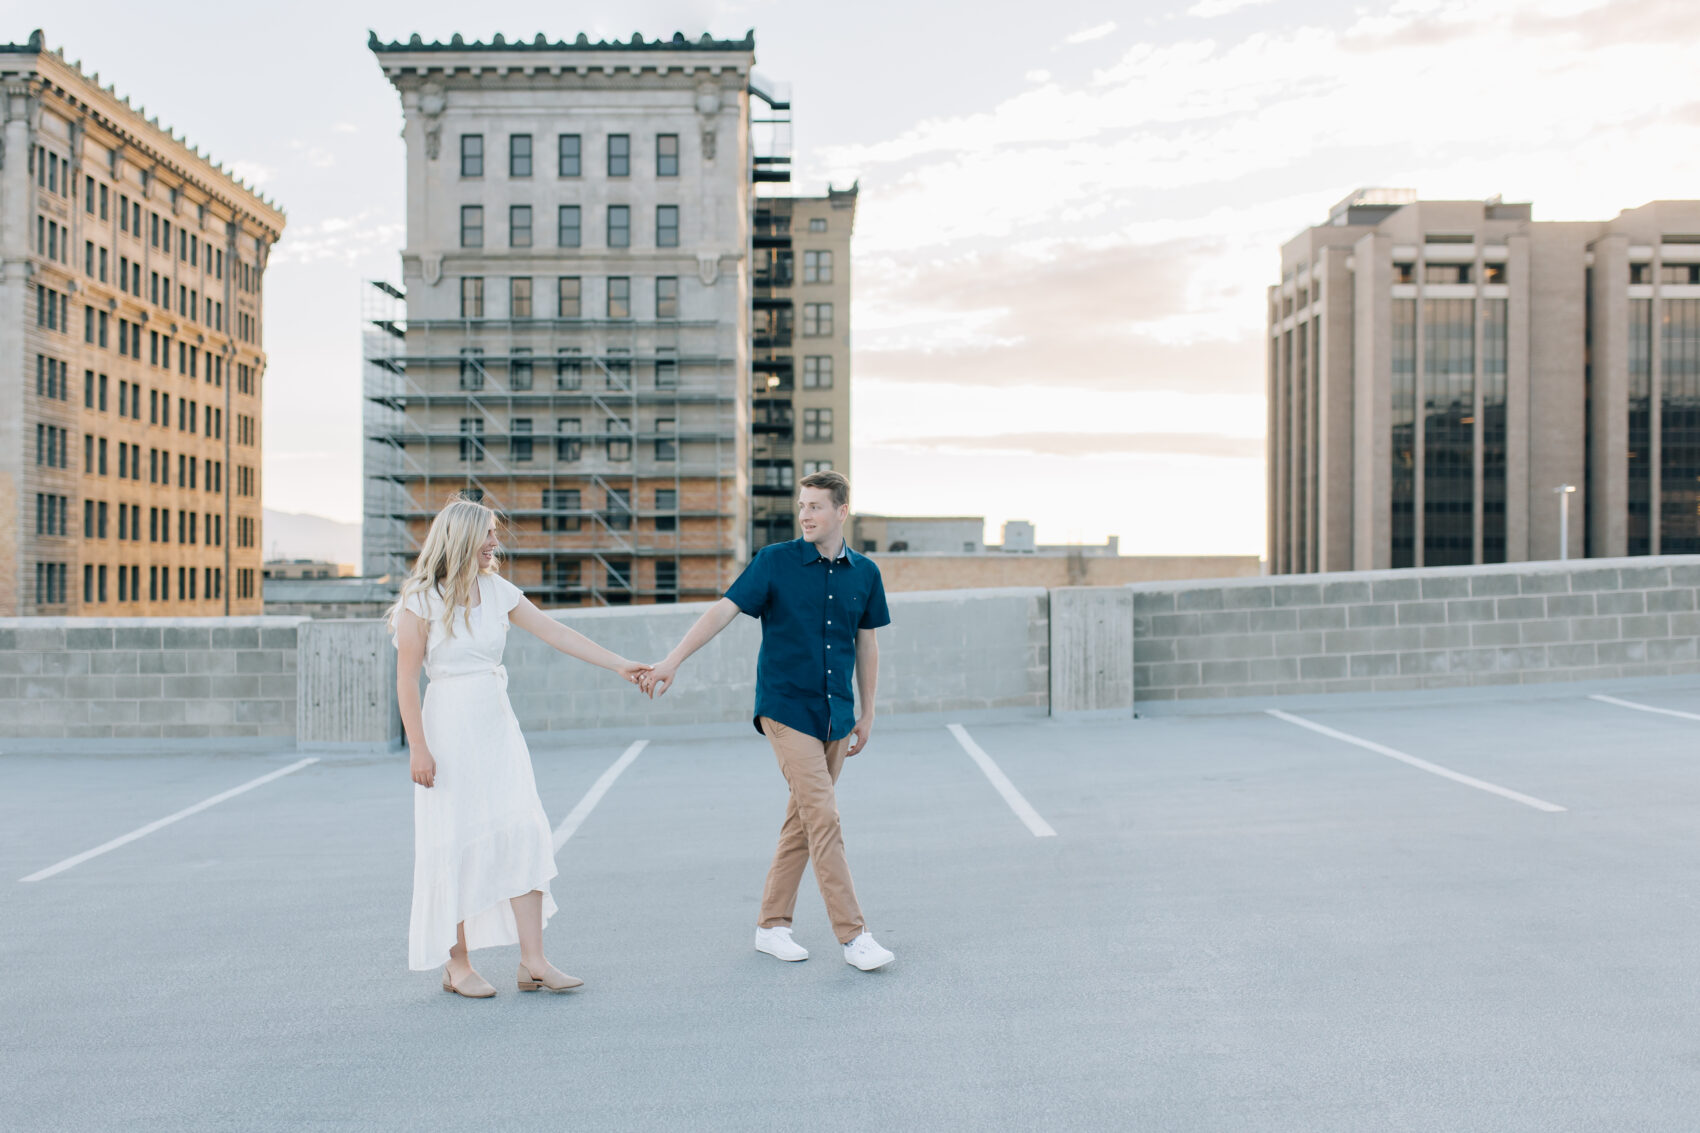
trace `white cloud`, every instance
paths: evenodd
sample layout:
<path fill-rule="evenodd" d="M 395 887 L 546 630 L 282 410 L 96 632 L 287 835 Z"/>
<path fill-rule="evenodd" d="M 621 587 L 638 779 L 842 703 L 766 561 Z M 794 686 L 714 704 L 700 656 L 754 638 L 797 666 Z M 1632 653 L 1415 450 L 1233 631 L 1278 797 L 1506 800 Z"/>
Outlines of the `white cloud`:
<path fill-rule="evenodd" d="M 344 122 L 336 122 L 331 127 L 332 132 L 343 134 L 352 134 L 358 132 L 358 127 L 352 123 Z"/>
<path fill-rule="evenodd" d="M 1115 21 L 1107 21 L 1097 25 L 1075 32 L 1067 36 L 1064 42 L 1069 45 L 1075 45 L 1089 42 L 1106 37 L 1115 31 L 1118 25 Z"/>
<path fill-rule="evenodd" d="M 1052 77 L 1051 72 L 1043 69 L 1028 70 L 1024 76 L 1027 81 L 1042 84 L 1050 82 Z"/>
<path fill-rule="evenodd" d="M 1203 19 L 1215 18 L 1248 8 L 1260 6 L 1272 2 L 1272 0 L 1201 0 L 1186 11 L 1188 15 Z"/>
<path fill-rule="evenodd" d="M 257 188 L 273 180 L 277 171 L 272 167 L 255 161 L 237 160 L 226 165 L 226 171 L 230 176 L 252 188 Z"/>

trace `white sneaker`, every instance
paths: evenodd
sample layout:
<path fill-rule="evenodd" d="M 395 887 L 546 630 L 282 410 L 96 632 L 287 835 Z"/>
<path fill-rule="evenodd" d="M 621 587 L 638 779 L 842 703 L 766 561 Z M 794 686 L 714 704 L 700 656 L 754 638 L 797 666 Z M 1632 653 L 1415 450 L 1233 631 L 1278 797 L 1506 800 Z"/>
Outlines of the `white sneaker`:
<path fill-rule="evenodd" d="M 806 960 L 809 954 L 807 950 L 792 939 L 792 928 L 784 926 L 771 928 L 757 928 L 755 936 L 755 950 L 771 955 L 780 960 L 790 962 Z"/>
<path fill-rule="evenodd" d="M 894 954 L 877 943 L 869 932 L 865 931 L 844 946 L 845 959 L 847 963 L 863 971 L 870 971 L 883 967 L 894 960 Z"/>

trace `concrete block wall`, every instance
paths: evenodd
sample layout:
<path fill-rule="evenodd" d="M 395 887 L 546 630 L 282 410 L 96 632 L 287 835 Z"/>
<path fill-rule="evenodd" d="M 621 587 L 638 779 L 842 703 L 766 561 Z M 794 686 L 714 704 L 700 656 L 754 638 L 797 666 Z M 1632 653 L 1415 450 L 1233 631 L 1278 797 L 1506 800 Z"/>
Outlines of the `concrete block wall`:
<path fill-rule="evenodd" d="M 1271 577 L 1262 579 L 1134 586 L 1134 678 L 1141 711 L 1184 700 L 1465 687 L 1700 673 L 1700 556 L 1668 556 Z"/>
<path fill-rule="evenodd" d="M 894 624 L 880 631 L 879 714 L 1022 707 L 1043 714 L 1048 701 L 1049 646 L 1046 591 L 1039 587 L 1001 590 L 937 592 L 888 596 Z M 756 619 L 740 617 L 685 664 L 674 687 L 653 703 L 613 674 L 563 656 L 529 634 L 511 630 L 506 653 L 510 700 L 523 729 L 542 732 L 644 724 L 665 725 L 743 721 L 752 715 L 760 628 Z M 709 604 L 557 611 L 552 616 L 602 645 L 633 660 L 658 662 L 673 648 Z"/>
<path fill-rule="evenodd" d="M 225 618 L 0 618 L 0 736 L 44 738 L 294 737 L 296 725 L 297 628 L 305 618 L 256 616 Z"/>

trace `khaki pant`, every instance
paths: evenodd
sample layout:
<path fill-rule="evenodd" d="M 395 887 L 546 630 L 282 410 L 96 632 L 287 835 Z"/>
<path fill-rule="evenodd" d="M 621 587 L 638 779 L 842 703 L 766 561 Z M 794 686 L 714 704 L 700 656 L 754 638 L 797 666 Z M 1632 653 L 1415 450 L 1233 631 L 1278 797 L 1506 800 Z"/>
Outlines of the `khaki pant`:
<path fill-rule="evenodd" d="M 859 935 L 865 927 L 846 860 L 834 787 L 850 745 L 850 736 L 828 743 L 762 716 L 762 730 L 769 739 L 790 789 L 790 801 L 764 891 L 758 924 L 763 928 L 790 926 L 803 870 L 811 859 L 821 894 L 839 942 L 847 943 Z"/>

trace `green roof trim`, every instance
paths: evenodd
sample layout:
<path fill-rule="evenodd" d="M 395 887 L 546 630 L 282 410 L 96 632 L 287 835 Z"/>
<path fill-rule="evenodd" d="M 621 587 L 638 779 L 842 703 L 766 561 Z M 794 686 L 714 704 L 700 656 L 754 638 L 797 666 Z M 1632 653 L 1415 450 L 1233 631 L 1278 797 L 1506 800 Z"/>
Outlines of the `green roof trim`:
<path fill-rule="evenodd" d="M 0 53 L 21 54 L 42 54 L 45 50 L 45 38 L 42 29 L 35 29 L 25 44 L 0 43 Z"/>
<path fill-rule="evenodd" d="M 499 32 L 489 42 L 467 41 L 457 32 L 447 44 L 439 41 L 426 42 L 415 32 L 406 43 L 398 41 L 382 42 L 374 31 L 369 31 L 368 49 L 379 54 L 425 52 L 591 51 L 753 51 L 755 46 L 754 29 L 750 28 L 742 40 L 715 39 L 706 32 L 694 41 L 676 31 L 670 39 L 645 40 L 641 33 L 634 33 L 630 40 L 591 41 L 586 34 L 580 32 L 574 40 L 549 40 L 540 32 L 531 40 L 517 39 L 510 42 Z"/>

